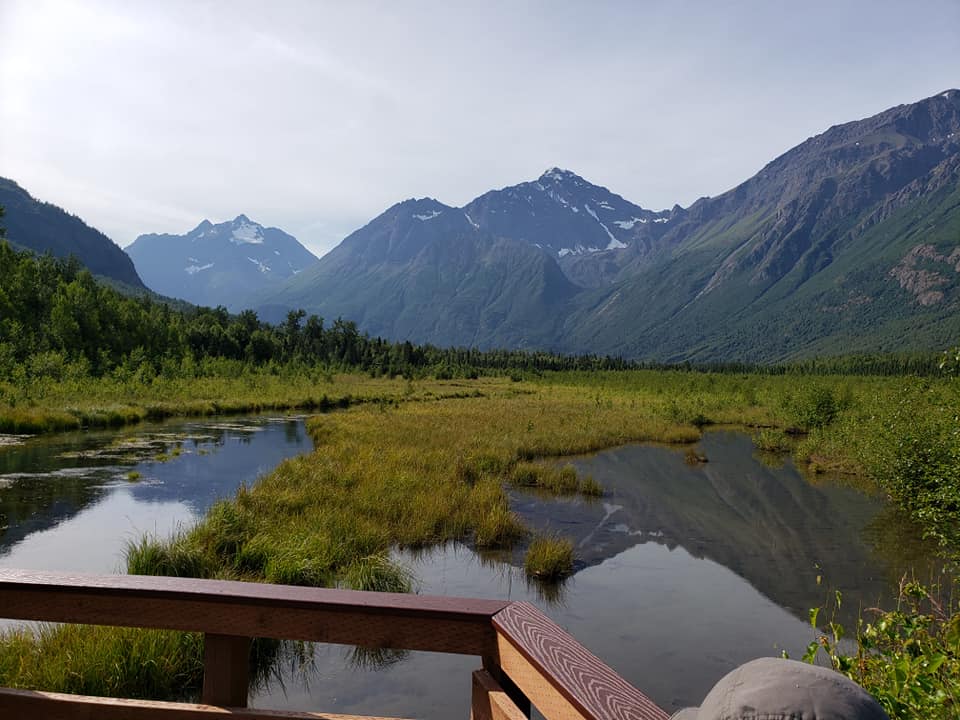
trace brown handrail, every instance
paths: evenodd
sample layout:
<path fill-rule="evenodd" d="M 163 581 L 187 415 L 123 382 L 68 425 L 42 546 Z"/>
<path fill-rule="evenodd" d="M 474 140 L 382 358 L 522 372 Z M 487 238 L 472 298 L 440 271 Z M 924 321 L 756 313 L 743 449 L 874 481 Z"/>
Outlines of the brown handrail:
<path fill-rule="evenodd" d="M 609 668 L 529 603 L 309 588 L 243 582 L 121 575 L 101 576 L 0 569 L 0 618 L 165 629 L 206 633 L 203 706 L 177 703 L 139 703 L 49 693 L 0 690 L 0 709 L 42 718 L 122 717 L 124 712 L 146 718 L 207 717 L 246 705 L 249 638 L 264 637 L 464 654 L 482 656 L 485 671 L 474 675 L 474 716 L 516 720 L 526 697 L 550 720 L 666 720 L 668 714 Z M 239 717 L 270 717 L 269 711 L 244 711 Z M 293 717 L 337 717 L 302 713 Z"/>

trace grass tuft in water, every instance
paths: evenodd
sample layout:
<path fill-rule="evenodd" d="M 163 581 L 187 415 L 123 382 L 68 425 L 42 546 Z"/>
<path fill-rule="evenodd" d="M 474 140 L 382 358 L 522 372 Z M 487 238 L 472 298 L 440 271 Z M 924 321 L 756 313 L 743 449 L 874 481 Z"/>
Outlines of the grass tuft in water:
<path fill-rule="evenodd" d="M 524 567 L 528 576 L 549 581 L 554 581 L 567 577 L 573 573 L 574 551 L 573 546 L 570 540 L 556 536 L 538 536 L 531 542 L 524 559 Z"/>
<path fill-rule="evenodd" d="M 359 559 L 349 567 L 345 574 L 343 585 L 353 590 L 402 593 L 410 593 L 413 585 L 413 575 L 408 569 L 393 562 L 386 556 L 378 554 Z"/>

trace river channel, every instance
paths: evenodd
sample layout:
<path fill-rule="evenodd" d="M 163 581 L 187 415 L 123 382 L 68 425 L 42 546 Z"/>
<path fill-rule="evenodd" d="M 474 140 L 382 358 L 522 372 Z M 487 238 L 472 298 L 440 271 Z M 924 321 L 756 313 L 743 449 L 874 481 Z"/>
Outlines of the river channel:
<path fill-rule="evenodd" d="M 574 539 L 578 558 L 577 573 L 559 588 L 528 584 L 519 566 L 520 554 L 482 557 L 458 542 L 415 554 L 396 550 L 395 558 L 413 570 L 420 593 L 524 600 L 534 603 L 613 668 L 668 710 L 698 702 L 713 683 L 735 665 L 757 656 L 786 653 L 798 658 L 814 636 L 806 620 L 808 608 L 823 604 L 836 588 L 844 594 L 839 619 L 851 627 L 860 608 L 889 602 L 901 573 L 914 568 L 921 577 L 933 572 L 912 532 L 878 499 L 829 480 L 807 481 L 789 462 L 759 458 L 748 435 L 723 431 L 707 433 L 697 447 L 708 462 L 689 464 L 682 449 L 650 445 L 626 446 L 569 461 L 606 488 L 599 501 L 513 492 L 511 504 L 529 525 Z M 218 498 L 231 496 L 239 484 L 251 482 L 289 456 L 312 449 L 301 418 L 247 418 L 216 422 L 194 421 L 33 439 L 0 449 L 0 566 L 92 572 L 122 572 L 124 546 L 144 533 L 164 535 L 197 519 Z M 470 675 L 479 659 L 427 653 L 406 653 L 370 667 L 342 646 L 315 645 L 308 665 L 290 663 L 278 668 L 276 680 L 252 693 L 251 706 L 429 718 L 469 715 Z"/>

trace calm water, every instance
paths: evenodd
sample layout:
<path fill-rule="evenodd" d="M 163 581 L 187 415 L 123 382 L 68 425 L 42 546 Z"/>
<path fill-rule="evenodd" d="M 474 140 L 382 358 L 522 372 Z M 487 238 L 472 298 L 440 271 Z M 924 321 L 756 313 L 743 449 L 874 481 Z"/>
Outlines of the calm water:
<path fill-rule="evenodd" d="M 138 426 L 117 431 L 73 433 L 27 439 L 22 445 L 0 447 L 0 567 L 108 573 L 124 571 L 123 551 L 126 544 L 147 532 L 165 537 L 180 526 L 191 524 L 218 499 L 232 496 L 241 483 L 250 483 L 288 457 L 313 449 L 301 418 L 245 418 L 216 422 L 174 422 Z"/>
<path fill-rule="evenodd" d="M 515 492 L 512 505 L 530 525 L 575 539 L 579 561 L 576 575 L 558 589 L 529 585 L 518 567 L 521 552 L 503 558 L 482 557 L 458 543 L 415 555 L 398 551 L 394 556 L 415 571 L 421 593 L 528 600 L 538 606 L 617 671 L 669 709 L 698 702 L 718 678 L 745 660 L 786 651 L 797 658 L 814 636 L 805 620 L 808 608 L 822 604 L 835 587 L 844 592 L 840 618 L 850 625 L 859 610 L 889 598 L 898 576 L 911 565 L 929 573 L 912 531 L 878 500 L 830 482 L 810 484 L 789 463 L 771 466 L 759 461 L 749 438 L 733 432 L 708 433 L 698 447 L 710 461 L 688 466 L 681 450 L 655 446 L 628 446 L 572 461 L 580 471 L 592 474 L 607 490 L 602 500 L 560 499 Z M 179 423 L 107 433 L 66 435 L 0 450 L 0 566 L 112 573 L 121 569 L 123 544 L 146 531 L 162 535 L 202 514 L 212 502 L 310 446 L 301 420 L 280 418 L 210 423 Z M 468 717 L 471 675 L 480 659 L 412 652 L 377 670 L 359 668 L 349 660 L 350 648 L 317 645 L 309 668 L 281 666 L 278 680 L 252 693 L 252 706 L 429 718 Z M 126 480 L 132 470 L 142 474 L 136 483 Z"/>
<path fill-rule="evenodd" d="M 515 492 L 512 505 L 529 524 L 574 538 L 580 563 L 574 578 L 551 592 L 528 584 L 519 568 L 520 553 L 508 564 L 481 557 L 459 543 L 415 555 L 399 552 L 395 556 L 414 570 L 422 593 L 525 600 L 534 603 L 608 664 L 668 710 L 699 702 L 720 676 L 749 659 L 786 652 L 798 658 L 814 636 L 806 620 L 808 610 L 840 588 L 845 599 L 839 617 L 851 627 L 859 610 L 889 598 L 903 568 L 915 563 L 921 574 L 929 571 L 912 532 L 877 500 L 833 483 L 810 484 L 788 463 L 773 468 L 757 460 L 751 440 L 741 433 L 709 432 L 698 446 L 710 462 L 691 467 L 678 449 L 652 446 L 628 446 L 573 461 L 580 471 L 592 474 L 608 492 L 602 500 L 558 499 Z M 477 658 L 412 652 L 403 660 L 375 673 L 355 670 L 347 660 L 349 649 L 320 645 L 311 671 L 286 670 L 283 687 L 273 686 L 252 699 L 254 705 L 429 718 L 468 717 L 471 671 L 480 666 Z"/>

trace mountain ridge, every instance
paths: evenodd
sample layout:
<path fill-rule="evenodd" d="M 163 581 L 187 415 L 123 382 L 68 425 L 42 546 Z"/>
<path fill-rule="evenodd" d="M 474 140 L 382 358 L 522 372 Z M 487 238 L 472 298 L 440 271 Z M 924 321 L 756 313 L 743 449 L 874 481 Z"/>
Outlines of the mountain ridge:
<path fill-rule="evenodd" d="M 769 161 L 753 176 L 718 196 L 700 198 L 687 208 L 649 211 L 570 171 L 552 167 L 535 180 L 485 192 L 459 209 L 429 198 L 400 202 L 348 237 L 308 273 L 288 281 L 268 299 L 274 312 L 293 303 L 328 316 L 356 319 L 361 328 L 386 337 L 445 345 L 540 347 L 551 351 L 617 354 L 649 360 L 777 360 L 798 358 L 831 340 L 871 351 L 896 350 L 905 337 L 924 350 L 960 334 L 956 310 L 960 264 L 952 261 L 960 237 L 960 91 L 951 89 L 914 103 L 898 105 L 864 119 L 832 126 Z M 418 300 L 418 323 L 399 322 L 407 296 L 429 296 L 442 269 L 457 268 L 467 285 L 447 288 L 434 305 Z M 494 245 L 511 258 L 510 281 L 499 285 L 470 264 L 483 257 L 482 267 L 491 270 Z M 493 308 L 527 304 L 540 309 L 513 313 L 501 332 Z M 475 247 L 471 262 L 451 258 L 458 241 L 470 236 Z M 391 242 L 411 250 L 405 256 L 386 243 L 384 225 L 397 224 Z M 938 225 L 924 226 L 927 218 L 937 218 Z M 479 307 L 464 309 L 467 297 Z M 388 276 L 391 292 L 382 293 Z"/>
<path fill-rule="evenodd" d="M 150 233 L 138 236 L 127 250 L 148 286 L 163 295 L 181 298 L 195 304 L 213 306 L 222 305 L 234 310 L 242 309 L 248 295 L 297 274 L 316 261 L 316 257 L 293 237 L 278 228 L 259 225 L 242 213 L 231 220 L 215 224 L 206 218 L 184 235 Z"/>
<path fill-rule="evenodd" d="M 100 231 L 90 226 L 80 218 L 51 203 L 36 199 L 25 189 L 11 179 L 0 177 L 0 206 L 5 207 L 5 217 L 0 222 L 6 229 L 6 239 L 16 246 L 40 254 L 49 252 L 58 257 L 73 255 L 95 275 L 105 277 L 136 290 L 144 290 L 145 286 L 132 261 L 122 249 Z"/>

